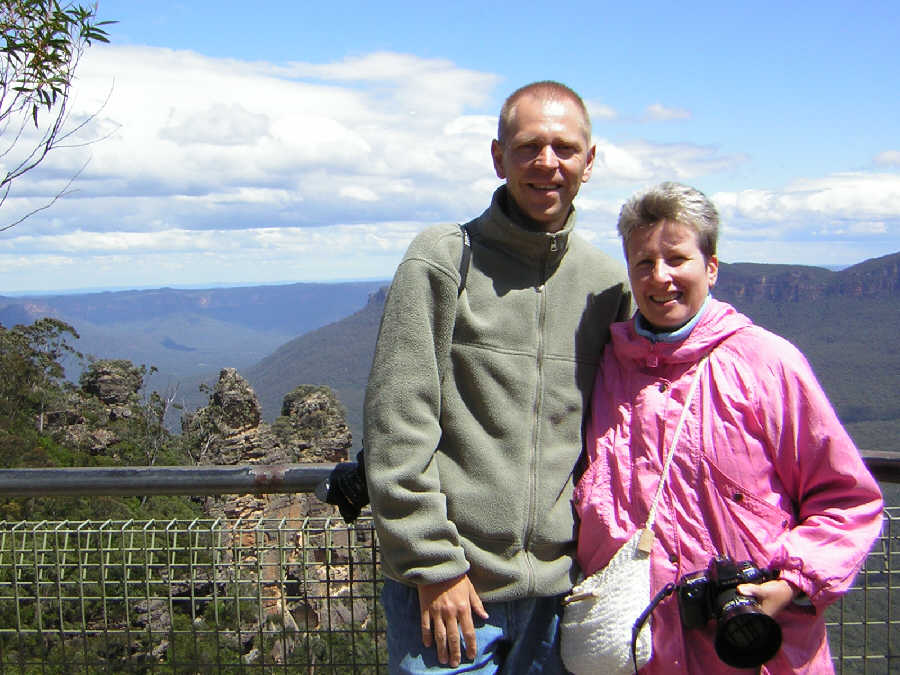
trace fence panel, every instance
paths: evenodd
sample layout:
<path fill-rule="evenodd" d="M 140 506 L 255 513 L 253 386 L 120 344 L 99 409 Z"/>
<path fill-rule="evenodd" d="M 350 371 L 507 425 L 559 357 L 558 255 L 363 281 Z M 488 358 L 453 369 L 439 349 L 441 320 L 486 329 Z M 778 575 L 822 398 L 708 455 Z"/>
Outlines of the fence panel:
<path fill-rule="evenodd" d="M 321 673 L 386 673 L 384 619 L 379 606 L 378 550 L 370 517 L 364 516 L 351 527 L 338 518 L 323 517 L 255 522 L 237 520 L 62 522 L 0 522 L 0 673 L 241 673 L 260 672 Z M 828 631 L 837 672 L 876 675 L 900 672 L 900 618 L 894 608 L 900 604 L 900 505 L 886 508 L 884 530 L 850 592 L 827 611 Z"/>
<path fill-rule="evenodd" d="M 220 520 L 125 522 L 0 522 L 0 669 L 4 672 L 165 673 L 238 672 L 385 673 L 384 623 L 378 604 L 377 549 L 370 519 L 364 518 L 351 528 L 336 518 L 322 517 L 299 520 L 227 523 Z"/>

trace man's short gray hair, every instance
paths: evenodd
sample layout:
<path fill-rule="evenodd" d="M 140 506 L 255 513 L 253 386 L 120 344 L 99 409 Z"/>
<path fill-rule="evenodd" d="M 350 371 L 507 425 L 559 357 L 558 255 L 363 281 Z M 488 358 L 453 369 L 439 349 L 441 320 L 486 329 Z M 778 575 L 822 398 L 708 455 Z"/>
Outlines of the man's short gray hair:
<path fill-rule="evenodd" d="M 590 145 L 591 137 L 591 124 L 589 112 L 581 97 L 567 85 L 551 80 L 546 80 L 531 83 L 521 87 L 508 96 L 501 109 L 498 124 L 498 134 L 497 139 L 501 144 L 505 143 L 509 135 L 509 130 L 514 120 L 516 103 L 525 96 L 530 96 L 547 101 L 555 101 L 568 100 L 574 103 L 583 116 L 583 128 L 586 138 L 587 144 Z"/>
<path fill-rule="evenodd" d="M 627 243 L 636 229 L 652 226 L 662 221 L 673 221 L 690 227 L 697 232 L 699 248 L 707 260 L 716 254 L 719 223 L 719 215 L 713 203 L 701 192 L 689 186 L 674 182 L 663 182 L 633 196 L 622 206 L 617 225 L 627 257 Z"/>

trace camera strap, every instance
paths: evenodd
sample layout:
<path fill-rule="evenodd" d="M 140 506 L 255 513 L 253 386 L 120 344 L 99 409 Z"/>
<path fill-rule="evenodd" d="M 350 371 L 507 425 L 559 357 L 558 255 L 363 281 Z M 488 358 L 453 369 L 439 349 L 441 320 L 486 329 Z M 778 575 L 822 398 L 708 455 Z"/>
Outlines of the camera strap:
<path fill-rule="evenodd" d="M 638 673 L 637 654 L 637 639 L 644 624 L 652 612 L 661 601 L 673 593 L 677 587 L 674 582 L 669 582 L 658 592 L 637 619 L 632 629 L 632 633 L 631 650 L 635 673 Z"/>

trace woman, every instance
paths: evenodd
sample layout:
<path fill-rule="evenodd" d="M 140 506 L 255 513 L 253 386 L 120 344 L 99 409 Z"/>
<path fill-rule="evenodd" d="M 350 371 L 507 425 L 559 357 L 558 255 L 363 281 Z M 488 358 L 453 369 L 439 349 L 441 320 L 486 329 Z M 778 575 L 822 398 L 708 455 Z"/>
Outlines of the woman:
<path fill-rule="evenodd" d="M 882 496 L 803 356 L 790 343 L 757 326 L 730 306 L 709 296 L 718 274 L 716 251 L 719 218 L 712 203 L 700 192 L 680 184 L 664 183 L 632 198 L 622 209 L 618 224 L 638 311 L 633 320 L 615 324 L 595 385 L 587 436 L 588 467 L 577 486 L 574 500 L 581 520 L 577 557 L 586 576 L 605 566 L 619 547 L 646 522 L 675 427 L 702 356 L 710 354 L 674 449 L 671 467 L 657 508 L 651 557 L 651 595 L 695 572 L 704 572 L 717 555 L 779 572 L 779 577 L 758 584 L 742 583 L 738 591 L 756 598 L 763 613 L 777 618 L 783 637 L 780 649 L 761 669 L 769 674 L 833 672 L 825 629 L 824 608 L 849 588 L 881 526 Z M 641 673 L 687 673 L 742 672 L 724 664 L 714 649 L 715 621 L 698 628 L 685 628 L 680 617 L 678 592 L 664 599 L 651 613 L 652 657 Z"/>

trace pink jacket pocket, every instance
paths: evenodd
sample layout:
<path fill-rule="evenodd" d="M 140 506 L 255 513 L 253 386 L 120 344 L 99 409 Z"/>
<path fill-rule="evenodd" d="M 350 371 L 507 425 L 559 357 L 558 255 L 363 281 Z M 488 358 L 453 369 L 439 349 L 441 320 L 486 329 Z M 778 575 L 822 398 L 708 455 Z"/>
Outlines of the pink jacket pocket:
<path fill-rule="evenodd" d="M 713 548 L 720 554 L 726 554 L 737 560 L 751 560 L 758 565 L 767 566 L 778 547 L 779 539 L 794 525 L 794 518 L 791 513 L 756 496 L 754 490 L 725 474 L 716 466 L 704 459 L 701 463 L 700 479 L 697 486 L 699 504 L 707 527 Z"/>

